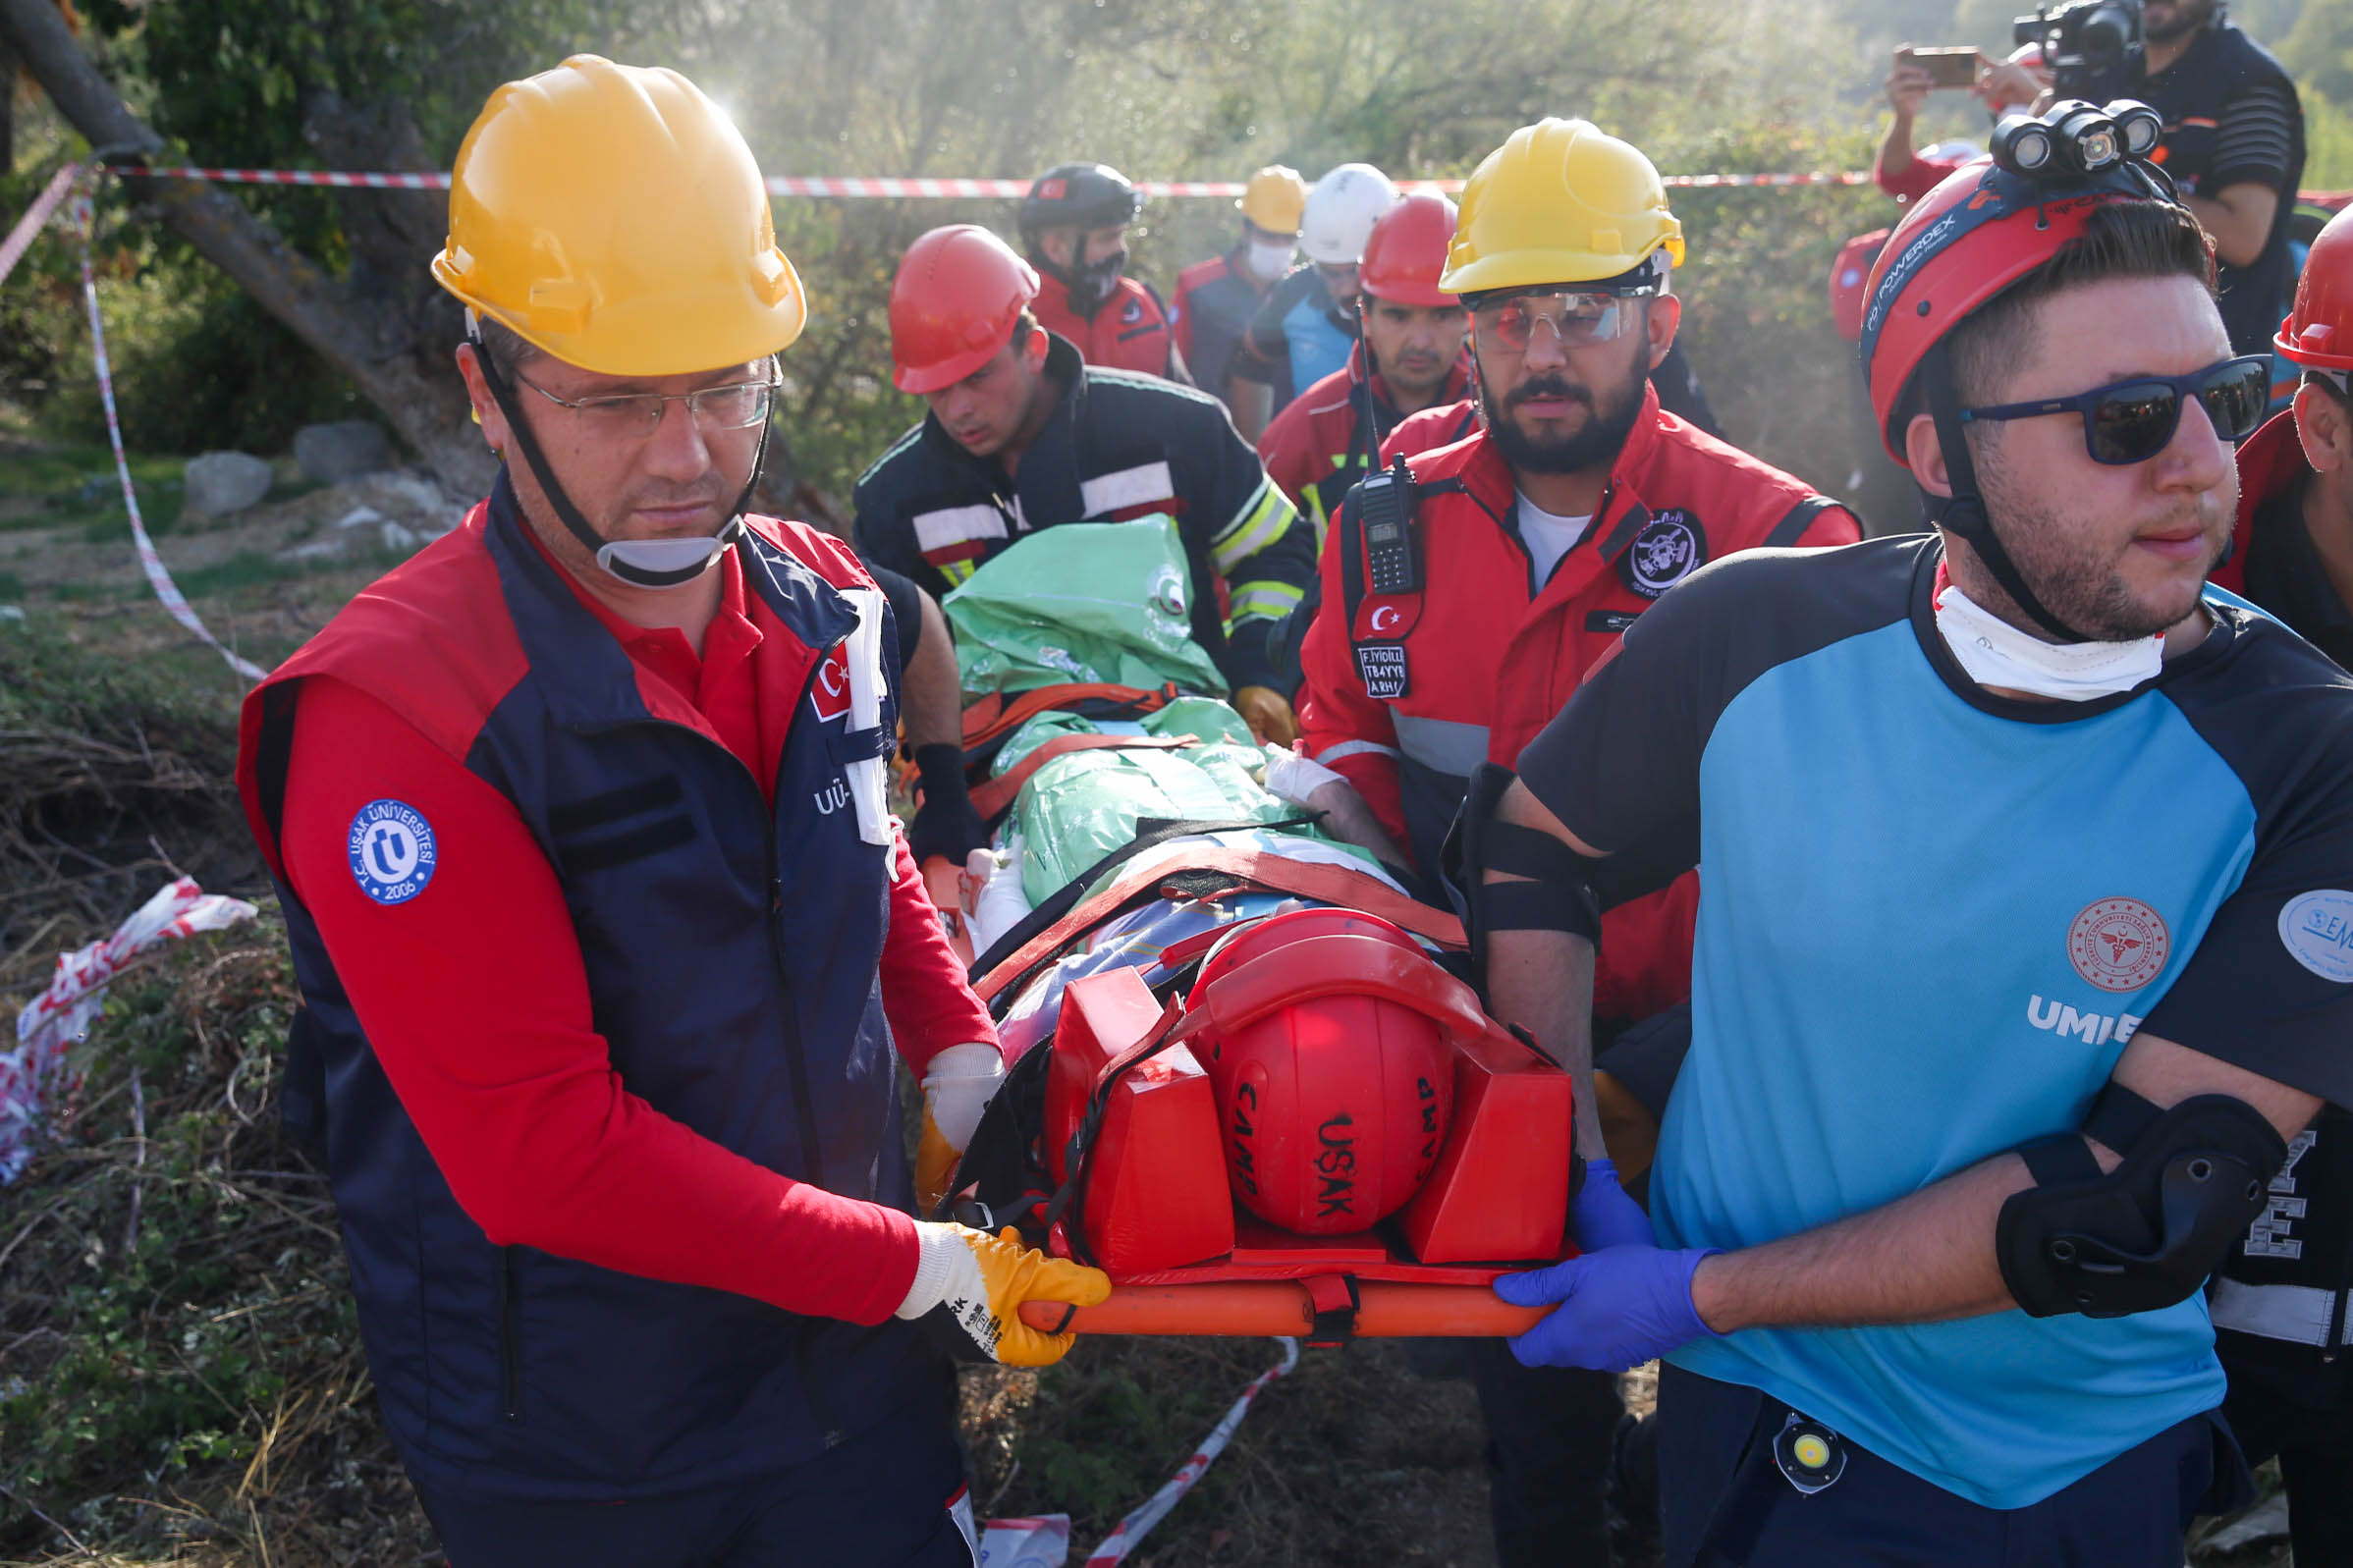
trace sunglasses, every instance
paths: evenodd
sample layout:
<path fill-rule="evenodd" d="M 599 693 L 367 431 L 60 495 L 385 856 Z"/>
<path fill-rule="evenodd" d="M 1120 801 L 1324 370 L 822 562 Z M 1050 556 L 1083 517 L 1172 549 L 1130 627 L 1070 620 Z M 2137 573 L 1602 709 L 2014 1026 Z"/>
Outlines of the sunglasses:
<path fill-rule="evenodd" d="M 1630 300 L 1655 295 L 1655 287 L 1608 291 L 1565 291 L 1517 295 L 1505 300 L 1481 305 L 1473 314 L 1484 340 L 1510 352 L 1524 352 L 1534 339 L 1539 323 L 1549 324 L 1564 351 L 1616 340 L 1640 319 Z"/>
<path fill-rule="evenodd" d="M 2174 439 L 2186 396 L 2202 403 L 2216 434 L 2225 442 L 2241 442 L 2261 425 L 2270 402 L 2271 361 L 2267 355 L 2231 358 L 2179 377 L 2140 376 L 2070 397 L 1965 409 L 1959 414 L 1963 422 L 2000 421 L 2078 411 L 2083 419 L 2087 452 L 2094 461 L 2107 465 L 2131 465 L 2157 457 Z"/>

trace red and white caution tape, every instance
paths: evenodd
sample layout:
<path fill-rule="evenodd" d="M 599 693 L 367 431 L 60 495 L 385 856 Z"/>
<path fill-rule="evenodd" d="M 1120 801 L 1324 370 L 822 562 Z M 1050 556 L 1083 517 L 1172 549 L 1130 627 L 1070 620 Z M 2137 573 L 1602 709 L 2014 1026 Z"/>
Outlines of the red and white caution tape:
<path fill-rule="evenodd" d="M 38 233 L 68 194 L 81 168 L 80 164 L 69 164 L 57 171 L 48 185 L 0 243 L 0 282 L 4 282 Z"/>
<path fill-rule="evenodd" d="M 1026 194 L 1032 182 L 1017 179 L 931 177 L 776 176 L 764 182 L 771 195 L 830 198 L 1017 198 Z M 450 188 L 449 173 L 403 173 L 246 169 L 114 164 L 105 166 L 108 173 L 126 177 L 196 180 L 214 183 L 350 189 L 436 190 Z M 1870 185 L 1869 173 L 1843 171 L 1750 174 L 1672 175 L 1664 177 L 1667 187 L 1682 189 L 1722 189 Z M 1237 182 L 1142 181 L 1136 186 L 1145 195 L 1158 198 L 1239 197 L 1247 187 Z M 1401 189 L 1459 193 L 1463 180 L 1401 181 Z"/>
<path fill-rule="evenodd" d="M 1284 1348 L 1283 1360 L 1249 1383 L 1231 1408 L 1177 1473 L 1149 1499 L 1125 1517 L 1085 1561 L 1085 1568 L 1110 1568 L 1124 1561 L 1144 1538 L 1196 1484 L 1226 1446 L 1257 1396 L 1269 1383 L 1294 1370 L 1299 1358 L 1298 1341 L 1285 1336 L 1278 1340 Z"/>
<path fill-rule="evenodd" d="M 107 938 L 59 956 L 50 987 L 21 1010 L 17 1022 L 18 1047 L 0 1054 L 0 1184 L 14 1179 L 30 1157 L 29 1134 L 47 1093 L 57 1087 L 67 1050 L 82 1038 L 102 1005 L 109 984 L 135 957 L 165 941 L 218 929 L 254 917 L 255 906 L 240 899 L 204 893 L 194 881 L 183 877 L 162 889 Z"/>
<path fill-rule="evenodd" d="M 174 583 L 143 522 L 125 453 L 90 255 L 92 213 L 86 196 L 76 199 L 76 216 L 81 236 L 81 268 L 92 340 L 93 358 L 113 454 L 138 559 L 147 580 L 168 614 L 188 630 L 217 651 L 239 676 L 256 682 L 266 677 L 266 672 L 230 650 L 212 635 Z"/>

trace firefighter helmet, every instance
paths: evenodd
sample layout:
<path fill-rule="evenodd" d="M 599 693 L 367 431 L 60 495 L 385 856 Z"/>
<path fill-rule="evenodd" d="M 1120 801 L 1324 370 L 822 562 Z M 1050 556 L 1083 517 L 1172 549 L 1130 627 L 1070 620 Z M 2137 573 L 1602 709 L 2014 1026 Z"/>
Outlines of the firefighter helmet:
<path fill-rule="evenodd" d="M 1418 191 L 1402 198 L 1374 223 L 1360 262 L 1359 284 L 1363 294 L 1392 302 L 1417 306 L 1453 306 L 1459 300 L 1438 287 L 1457 218 L 1455 204 L 1443 195 Z"/>
<path fill-rule="evenodd" d="M 909 246 L 894 280 L 889 305 L 894 386 L 915 395 L 939 391 L 971 374 L 1008 344 L 1022 313 L 1040 290 L 1038 273 L 996 235 L 976 225 L 957 225 L 930 230 Z"/>
<path fill-rule="evenodd" d="M 2292 310 L 2280 325 L 2273 344 L 2279 352 L 2300 366 L 2353 371 L 2353 221 L 2342 211 L 2329 219 L 2313 241 L 2297 285 Z"/>

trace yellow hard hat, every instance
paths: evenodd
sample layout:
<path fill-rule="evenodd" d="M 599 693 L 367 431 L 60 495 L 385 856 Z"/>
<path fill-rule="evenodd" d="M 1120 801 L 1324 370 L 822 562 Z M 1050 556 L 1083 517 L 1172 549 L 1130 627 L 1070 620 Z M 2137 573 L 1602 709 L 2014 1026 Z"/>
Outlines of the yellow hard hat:
<path fill-rule="evenodd" d="M 1461 192 L 1459 218 L 1439 289 L 1457 295 L 1525 287 L 1600 281 L 1627 272 L 1662 248 L 1675 266 L 1685 257 L 1680 226 L 1669 209 L 1663 181 L 1649 159 L 1631 144 L 1602 133 L 1588 121 L 1550 118 L 1519 130 L 1478 166 Z"/>
<path fill-rule="evenodd" d="M 1298 234 L 1308 187 L 1299 172 L 1286 166 L 1276 165 L 1262 168 L 1251 176 L 1236 206 L 1251 225 L 1269 234 L 1287 237 Z"/>
<path fill-rule="evenodd" d="M 754 361 L 783 349 L 800 334 L 806 318 L 806 296 L 791 263 L 778 247 L 765 187 L 747 144 L 725 113 L 683 76 L 667 69 L 629 67 L 586 54 L 494 90 L 458 150 L 446 246 L 431 263 L 436 281 L 465 303 L 565 362 L 608 375 L 655 376 L 705 371 Z"/>

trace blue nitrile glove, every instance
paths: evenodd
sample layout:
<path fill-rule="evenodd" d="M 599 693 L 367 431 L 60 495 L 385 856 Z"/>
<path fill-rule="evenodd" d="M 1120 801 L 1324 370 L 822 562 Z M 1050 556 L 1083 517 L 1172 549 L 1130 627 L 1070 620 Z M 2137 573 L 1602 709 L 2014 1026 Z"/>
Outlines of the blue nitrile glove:
<path fill-rule="evenodd" d="M 1671 1250 L 1649 1246 L 1621 1246 L 1572 1259 L 1546 1269 L 1502 1276 L 1493 1285 L 1498 1297 L 1517 1306 L 1560 1305 L 1530 1330 L 1507 1341 L 1515 1357 L 1526 1366 L 1573 1367 L 1613 1373 L 1625 1371 L 1700 1337 L 1718 1337 L 1700 1317 L 1692 1301 L 1691 1280 L 1700 1262 L 1720 1249 Z"/>
<path fill-rule="evenodd" d="M 1581 1252 L 1589 1254 L 1622 1246 L 1657 1247 L 1656 1235 L 1645 1212 L 1623 1189 L 1614 1163 L 1608 1157 L 1586 1162 L 1584 1180 L 1571 1206 L 1571 1234 Z"/>

